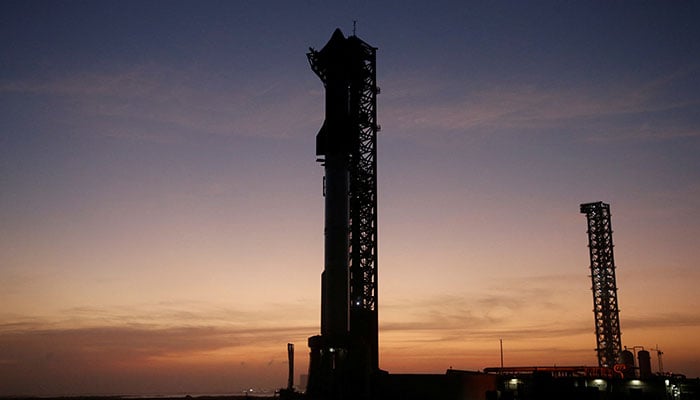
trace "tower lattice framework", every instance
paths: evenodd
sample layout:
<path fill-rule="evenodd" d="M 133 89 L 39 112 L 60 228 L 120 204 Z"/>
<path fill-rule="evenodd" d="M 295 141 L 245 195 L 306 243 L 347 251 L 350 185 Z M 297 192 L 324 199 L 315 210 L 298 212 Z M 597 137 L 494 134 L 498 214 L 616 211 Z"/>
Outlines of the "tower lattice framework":
<path fill-rule="evenodd" d="M 378 306 L 377 253 L 377 170 L 376 149 L 377 133 L 379 129 L 377 122 L 376 99 L 378 92 L 376 81 L 376 49 L 355 36 L 351 36 L 347 39 L 356 42 L 358 58 L 358 63 L 350 85 L 350 112 L 352 129 L 356 131 L 352 136 L 358 140 L 351 146 L 350 165 L 350 272 L 349 284 L 350 312 L 350 334 L 364 339 L 370 351 L 370 367 L 374 370 L 378 369 Z"/>
<path fill-rule="evenodd" d="M 609 204 L 601 202 L 581 204 L 579 211 L 587 216 L 590 263 L 593 296 L 598 362 L 600 367 L 612 367 L 618 362 L 622 348 L 615 271 L 616 267 L 614 262 L 612 233 Z"/>

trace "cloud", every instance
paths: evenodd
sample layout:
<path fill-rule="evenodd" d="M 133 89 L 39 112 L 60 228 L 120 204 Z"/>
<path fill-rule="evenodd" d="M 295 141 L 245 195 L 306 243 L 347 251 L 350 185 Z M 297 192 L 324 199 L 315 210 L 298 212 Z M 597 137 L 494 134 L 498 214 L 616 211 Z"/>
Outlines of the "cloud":
<path fill-rule="evenodd" d="M 296 80 L 284 81 L 282 77 L 273 77 L 263 85 L 236 75 L 222 76 L 201 69 L 177 70 L 154 63 L 106 72 L 85 72 L 64 76 L 55 76 L 39 80 L 7 81 L 0 83 L 0 93 L 7 95 L 36 95 L 51 98 L 60 112 L 53 117 L 61 123 L 85 134 L 151 141 L 177 141 L 181 135 L 202 134 L 230 136 L 285 138 L 300 132 L 308 133 L 312 125 L 318 125 L 322 116 L 315 110 L 322 109 L 322 99 L 300 86 Z"/>
<path fill-rule="evenodd" d="M 666 328 L 670 329 L 688 327 L 700 328 L 700 317 L 696 314 L 690 314 L 675 312 L 668 312 L 661 314 L 649 314 L 641 316 L 630 316 L 626 315 L 622 323 L 623 328 L 635 329 L 656 328 Z"/>
<path fill-rule="evenodd" d="M 547 86 L 531 83 L 509 83 L 489 82 L 480 84 L 427 80 L 417 85 L 408 77 L 391 83 L 383 98 L 385 102 L 381 109 L 382 124 L 395 132 L 405 133 L 415 132 L 428 137 L 456 132 L 463 132 L 475 137 L 501 132 L 508 132 L 519 135 L 556 128 L 577 132 L 583 131 L 590 140 L 614 139 L 656 140 L 700 135 L 695 125 L 665 115 L 668 111 L 695 109 L 700 103 L 696 95 L 670 90 L 692 77 L 693 70 L 678 70 L 642 83 L 621 81 L 611 84 L 600 82 L 584 82 L 567 86 Z M 619 120 L 633 118 L 633 122 Z"/>
<path fill-rule="evenodd" d="M 216 326 L 190 326 L 166 327 L 132 324 L 134 325 L 75 328 L 39 328 L 27 326 L 21 329 L 0 332 L 0 374 L 9 381 L 0 390 L 1 395 L 43 395 L 114 394 L 193 393 L 229 393 L 256 382 L 274 387 L 276 381 L 281 385 L 286 354 L 282 347 L 292 337 L 305 334 L 308 328 L 291 326 L 236 328 Z"/>
<path fill-rule="evenodd" d="M 313 87 L 301 81 L 275 76 L 250 81 L 232 72 L 227 76 L 196 68 L 179 70 L 156 64 L 145 64 L 107 72 L 86 72 L 33 80 L 0 82 L 0 92 L 8 96 L 25 94 L 47 96 L 54 99 L 60 110 L 54 118 L 82 134 L 97 135 L 129 140 L 172 141 L 194 134 L 204 134 L 243 137 L 266 137 L 283 138 L 316 131 L 323 118 L 323 92 L 315 81 Z M 584 132 L 583 139 L 593 141 L 628 140 L 661 140 L 679 137 L 698 137 L 700 133 L 695 125 L 677 116 L 665 116 L 668 111 L 695 109 L 700 103 L 700 99 L 675 88 L 687 81 L 695 70 L 685 68 L 642 82 L 623 81 L 612 84 L 592 81 L 564 86 L 545 86 L 534 83 L 523 83 L 447 81 L 419 76 L 387 77 L 379 101 L 379 120 L 389 134 L 414 135 L 431 138 L 440 135 L 459 133 L 465 137 L 478 138 L 496 133 L 529 134 L 557 128 L 572 132 Z"/>
<path fill-rule="evenodd" d="M 308 337 L 318 332 L 317 320 L 304 320 L 304 302 L 300 300 L 277 304 L 259 304 L 257 310 L 193 301 L 170 301 L 153 304 L 136 304 L 116 306 L 84 306 L 65 309 L 50 316 L 0 315 L 0 376 L 7 377 L 13 384 L 0 388 L 0 395 L 29 394 L 39 395 L 114 394 L 169 392 L 229 393 L 256 382 L 271 388 L 283 383 L 286 355 L 285 342 L 305 342 Z M 304 368 L 303 358 L 298 367 Z"/>
<path fill-rule="evenodd" d="M 52 365 L 75 365 L 81 367 L 97 364 L 102 369 L 124 368 L 128 366 L 163 366 L 176 364 L 207 365 L 225 360 L 234 364 L 277 365 L 283 362 L 283 356 L 276 357 L 281 344 L 296 340 L 304 340 L 318 331 L 317 321 L 295 320 L 292 316 L 298 313 L 303 304 L 292 303 L 269 305 L 257 310 L 220 307 L 194 302 L 165 302 L 160 304 L 111 307 L 78 307 L 65 310 L 54 318 L 8 319 L 0 328 L 0 358 L 2 365 L 17 368 L 48 368 Z M 563 324 L 556 320 L 550 323 L 524 320 L 517 315 L 530 313 L 535 296 L 545 300 L 550 295 L 539 293 L 536 288 L 500 295 L 488 290 L 478 295 L 468 296 L 442 294 L 423 298 L 417 296 L 409 300 L 397 300 L 382 306 L 381 334 L 383 346 L 393 349 L 420 344 L 459 348 L 470 342 L 489 342 L 499 337 L 511 340 L 536 340 L 565 337 L 591 331 L 588 322 L 578 324 Z M 560 277 L 540 277 L 539 281 L 557 281 Z M 557 312 L 553 304 L 550 312 Z"/>
<path fill-rule="evenodd" d="M 216 350 L 225 347 L 236 346 L 241 343 L 232 336 L 232 332 L 212 327 L 191 327 L 163 328 L 143 326 L 130 326 L 112 327 L 100 327 L 65 329 L 36 329 L 3 333 L 0 337 L 4 349 L 3 356 L 5 360 L 13 358 L 19 363 L 26 359 L 44 355 L 55 359 L 60 355 L 69 361 L 96 355 L 114 360 L 129 361 L 145 361 L 148 357 Z"/>
<path fill-rule="evenodd" d="M 254 347 L 259 345 L 284 343 L 286 338 L 310 331 L 310 326 L 286 326 L 237 328 L 217 326 L 196 326 L 162 327 L 151 325 L 134 325 L 77 328 L 35 329 L 25 325 L 23 330 L 15 326 L 13 330 L 0 333 L 0 341 L 3 345 L 2 358 L 6 361 L 14 355 L 31 355 L 38 352 L 42 354 L 72 353 L 71 358 L 78 358 L 87 354 L 108 354 L 113 358 L 136 361 L 159 356 L 186 356 L 196 353 L 202 353 L 243 346 Z"/>
<path fill-rule="evenodd" d="M 416 296 L 383 305 L 381 329 L 390 342 L 396 341 L 419 342 L 440 342 L 458 347 L 466 341 L 487 341 L 496 338 L 504 338 L 524 340 L 534 340 L 552 338 L 563 338 L 590 332 L 593 328 L 590 319 L 580 319 L 578 314 L 569 312 L 570 304 L 560 301 L 561 295 L 558 283 L 572 277 L 564 275 L 536 276 L 519 279 L 502 279 L 497 286 L 483 289 L 477 293 L 458 295 L 439 294 L 428 296 Z"/>
<path fill-rule="evenodd" d="M 158 304 L 141 304 L 113 307 L 78 307 L 67 309 L 51 317 L 8 315 L 2 316 L 0 327 L 0 359 L 5 364 L 10 362 L 21 363 L 51 354 L 54 359 L 58 355 L 76 361 L 97 356 L 113 362 L 123 362 L 134 363 L 151 361 L 160 357 L 175 359 L 206 358 L 206 354 L 237 349 L 269 348 L 277 347 L 293 338 L 305 338 L 316 333 L 318 329 L 316 322 L 293 317 L 292 308 L 298 315 L 303 306 L 294 302 L 283 305 L 262 305 L 260 310 L 241 309 L 194 302 L 166 302 Z"/>
<path fill-rule="evenodd" d="M 290 301 L 286 303 L 259 304 L 253 309 L 201 301 L 165 301 L 154 303 L 141 303 L 106 306 L 80 306 L 63 309 L 50 316 L 1 315 L 0 333 L 21 330 L 89 328 L 111 326 L 117 327 L 132 326 L 142 326 L 151 329 L 190 326 L 213 326 L 236 330 L 240 332 L 250 331 L 254 325 L 263 330 L 286 330 L 280 327 L 279 321 L 284 320 L 295 326 L 312 326 L 305 318 L 310 312 L 308 304 L 302 300 Z M 255 325 L 250 324 L 254 321 Z"/>
<path fill-rule="evenodd" d="M 137 324 L 75 328 L 41 328 L 35 324 L 28 324 L 22 327 L 15 325 L 8 331 L 5 325 L 0 333 L 0 373 L 8 377 L 15 377 L 17 381 L 2 390 L 29 390 L 33 393 L 54 394 L 66 393 L 76 394 L 74 389 L 63 389 L 60 382 L 78 382 L 84 379 L 79 376 L 93 376 L 96 381 L 80 389 L 110 394 L 106 389 L 89 389 L 111 381 L 111 393 L 121 393 L 139 385 L 147 388 L 160 380 L 160 390 L 166 390 L 168 380 L 172 380 L 174 375 L 180 375 L 202 387 L 202 390 L 231 390 L 231 384 L 247 385 L 256 374 L 258 379 L 278 380 L 286 360 L 286 353 L 283 349 L 284 344 L 292 340 L 310 336 L 310 327 L 279 324 L 272 327 L 257 326 L 241 327 L 211 326 L 187 326 L 165 327 L 154 325 Z M 36 389 L 28 379 L 43 381 L 46 387 Z M 126 379 L 138 381 L 138 385 L 122 384 Z M 199 376 L 205 371 L 210 371 L 208 377 Z M 185 384 L 183 390 L 195 390 Z M 223 384 L 212 385 L 212 379 Z M 270 374 L 273 369 L 276 375 Z"/>

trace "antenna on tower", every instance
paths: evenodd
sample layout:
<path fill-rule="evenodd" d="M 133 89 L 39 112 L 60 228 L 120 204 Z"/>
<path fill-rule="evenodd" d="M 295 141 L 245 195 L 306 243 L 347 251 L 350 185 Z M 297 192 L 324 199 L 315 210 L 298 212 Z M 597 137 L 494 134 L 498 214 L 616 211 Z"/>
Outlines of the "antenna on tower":
<path fill-rule="evenodd" d="M 353 20 L 353 36 L 356 36 L 356 26 L 357 20 Z"/>

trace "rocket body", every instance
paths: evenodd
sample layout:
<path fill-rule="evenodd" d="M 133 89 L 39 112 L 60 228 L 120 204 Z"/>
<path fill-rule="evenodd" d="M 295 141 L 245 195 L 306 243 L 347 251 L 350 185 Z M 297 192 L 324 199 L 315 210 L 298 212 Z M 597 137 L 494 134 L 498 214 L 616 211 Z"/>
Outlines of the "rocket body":
<path fill-rule="evenodd" d="M 349 204 L 348 192 L 349 188 L 349 177 L 347 156 L 340 154 L 328 154 L 325 161 L 325 217 L 324 270 L 322 276 L 322 314 L 321 333 L 325 336 L 337 336 L 346 334 L 349 330 L 348 285 L 348 264 L 349 230 L 348 222 Z"/>
<path fill-rule="evenodd" d="M 317 155 L 322 156 L 325 170 L 324 183 L 325 208 L 324 247 L 324 271 L 322 275 L 322 296 L 321 335 L 329 337 L 344 337 L 349 330 L 349 220 L 350 138 L 351 128 L 349 110 L 349 85 L 347 41 L 338 29 L 323 50 L 314 54 L 318 74 L 322 77 L 326 91 L 325 112 L 325 121 L 317 136 Z"/>

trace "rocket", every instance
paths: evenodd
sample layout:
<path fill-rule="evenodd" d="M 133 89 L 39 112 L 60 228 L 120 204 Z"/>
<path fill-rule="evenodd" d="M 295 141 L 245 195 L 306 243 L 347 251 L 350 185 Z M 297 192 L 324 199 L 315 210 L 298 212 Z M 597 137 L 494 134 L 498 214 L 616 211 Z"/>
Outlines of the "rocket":
<path fill-rule="evenodd" d="M 349 330 L 349 279 L 348 275 L 349 261 L 349 162 L 351 147 L 351 127 L 349 111 L 349 81 L 347 40 L 338 28 L 327 44 L 318 52 L 312 50 L 309 54 L 309 60 L 315 72 L 323 82 L 326 90 L 325 113 L 325 120 L 316 138 L 316 154 L 324 166 L 324 188 L 325 204 L 324 227 L 324 269 L 322 277 L 321 334 L 327 337 L 340 337 L 346 335 Z"/>
<path fill-rule="evenodd" d="M 376 310 L 363 310 L 364 282 L 365 271 L 361 269 L 360 249 L 372 248 L 359 240 L 363 237 L 376 237 L 376 233 L 360 231 L 361 221 L 367 222 L 372 218 L 371 209 L 376 209 L 376 204 L 367 204 L 367 198 L 376 200 L 375 188 L 371 183 L 374 176 L 367 165 L 360 165 L 362 139 L 376 128 L 370 121 L 375 121 L 374 108 L 365 105 L 375 92 L 373 65 L 367 66 L 368 60 L 373 60 L 375 50 L 355 36 L 346 37 L 337 28 L 327 43 L 320 51 L 312 49 L 307 54 L 311 68 L 323 83 L 325 90 L 325 120 L 316 137 L 316 154 L 324 169 L 324 265 L 321 277 L 321 334 L 309 338 L 310 358 L 307 397 L 312 400 L 368 399 L 370 392 L 370 374 L 374 372 L 372 352 L 376 347 Z M 358 299 L 351 305 L 350 292 Z M 371 178 L 358 183 L 360 175 Z M 364 203 L 357 199 L 364 194 Z"/>

